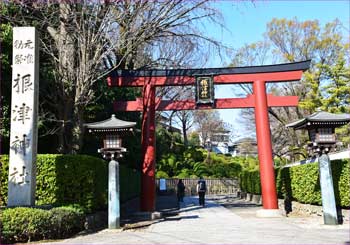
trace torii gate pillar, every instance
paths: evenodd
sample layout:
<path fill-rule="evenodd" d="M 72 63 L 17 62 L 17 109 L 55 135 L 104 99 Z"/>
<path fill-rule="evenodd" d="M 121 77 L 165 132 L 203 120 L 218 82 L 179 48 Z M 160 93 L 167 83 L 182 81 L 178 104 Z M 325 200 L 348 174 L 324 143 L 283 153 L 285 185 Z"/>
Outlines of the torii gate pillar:
<path fill-rule="evenodd" d="M 155 86 L 149 84 L 145 84 L 143 88 L 143 103 L 142 126 L 142 140 L 141 138 L 142 146 L 142 175 L 141 180 L 142 184 L 141 189 L 140 207 L 141 211 L 155 211 L 155 193 L 156 189 L 155 184 L 155 161 L 156 157 L 155 150 L 155 143 L 156 139 L 155 132 L 156 127 L 155 124 Z"/>
<path fill-rule="evenodd" d="M 268 115 L 268 106 L 266 92 L 265 81 L 259 81 L 253 81 L 253 91 L 255 99 L 255 112 L 256 130 L 256 134 L 258 146 L 258 156 L 259 160 L 260 176 L 262 196 L 262 201 L 264 210 L 278 209 L 278 205 L 275 181 L 271 139 L 270 132 L 270 127 Z"/>

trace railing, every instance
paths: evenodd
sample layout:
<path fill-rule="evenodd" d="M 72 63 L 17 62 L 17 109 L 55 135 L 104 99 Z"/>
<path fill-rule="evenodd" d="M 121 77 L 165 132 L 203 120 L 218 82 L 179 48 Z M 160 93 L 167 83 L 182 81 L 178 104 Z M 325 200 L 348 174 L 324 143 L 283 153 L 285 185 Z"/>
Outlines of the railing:
<path fill-rule="evenodd" d="M 235 194 L 235 196 L 240 189 L 238 179 L 232 179 L 234 178 L 230 179 L 205 179 L 206 183 L 207 190 L 206 194 L 210 195 L 217 194 Z M 196 190 L 196 186 L 198 182 L 198 179 L 193 179 L 185 178 L 187 179 L 182 179 L 185 186 L 185 195 L 195 195 L 197 194 Z M 166 191 L 169 192 L 176 192 L 177 187 L 178 179 L 165 179 L 166 185 Z M 159 190 L 159 179 L 156 180 L 157 190 Z"/>

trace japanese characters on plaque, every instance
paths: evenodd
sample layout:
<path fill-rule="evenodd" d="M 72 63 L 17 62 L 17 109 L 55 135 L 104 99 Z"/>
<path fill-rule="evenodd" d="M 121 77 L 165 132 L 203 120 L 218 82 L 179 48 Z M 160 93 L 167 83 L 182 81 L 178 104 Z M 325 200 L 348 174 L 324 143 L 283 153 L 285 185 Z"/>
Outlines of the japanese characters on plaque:
<path fill-rule="evenodd" d="M 214 102 L 214 89 L 213 78 L 210 76 L 203 76 L 199 77 L 196 77 L 196 104 L 213 104 Z"/>
<path fill-rule="evenodd" d="M 35 199 L 36 157 L 37 148 L 38 88 L 39 84 L 38 79 L 38 70 L 39 66 L 38 61 L 38 38 L 34 27 L 13 27 L 13 50 L 12 73 L 12 91 L 11 114 L 10 151 L 8 202 L 8 206 L 23 206 L 34 205 Z"/>

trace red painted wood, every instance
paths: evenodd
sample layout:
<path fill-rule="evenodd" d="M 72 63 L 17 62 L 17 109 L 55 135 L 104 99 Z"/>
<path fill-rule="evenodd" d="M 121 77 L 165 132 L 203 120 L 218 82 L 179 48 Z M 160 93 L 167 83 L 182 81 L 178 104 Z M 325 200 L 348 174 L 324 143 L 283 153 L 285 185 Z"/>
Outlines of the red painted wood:
<path fill-rule="evenodd" d="M 149 84 L 146 84 L 143 89 L 143 106 L 142 127 L 142 170 L 141 183 L 142 181 L 141 190 L 140 207 L 142 211 L 155 211 L 155 193 L 156 189 L 155 180 L 155 157 L 156 159 L 155 150 L 155 128 L 156 130 L 155 121 L 155 87 Z"/>
<path fill-rule="evenodd" d="M 268 106 L 266 93 L 265 82 L 257 80 L 253 84 L 253 90 L 255 98 L 255 110 L 256 132 L 258 147 L 258 151 L 260 174 L 262 197 L 263 209 L 278 209 L 278 206 L 276 189 L 274 173 L 274 168 L 272 154 L 272 148 L 270 132 L 270 128 L 268 114 Z"/>
<path fill-rule="evenodd" d="M 141 203 L 141 210 L 146 211 L 155 211 L 155 110 L 182 110 L 205 109 L 255 108 L 256 126 L 262 190 L 263 205 L 264 209 L 278 209 L 277 202 L 277 196 L 275 186 L 270 130 L 268 116 L 268 107 L 277 106 L 297 106 L 299 99 L 295 96 L 280 96 L 266 95 L 265 82 L 278 82 L 295 81 L 300 80 L 303 72 L 301 69 L 296 71 L 272 72 L 266 72 L 251 74 L 238 74 L 218 75 L 214 76 L 214 84 L 253 83 L 253 87 L 254 95 L 250 95 L 245 98 L 216 99 L 214 107 L 205 105 L 197 106 L 194 100 L 174 101 L 164 101 L 155 98 L 155 86 L 179 86 L 194 85 L 196 78 L 192 76 L 156 77 L 107 77 L 108 86 L 118 86 L 143 87 L 143 99 L 139 99 L 135 101 L 115 102 L 114 107 L 116 111 L 143 111 L 142 126 L 142 151 L 143 155 L 142 172 Z"/>
<path fill-rule="evenodd" d="M 214 76 L 214 84 L 223 84 L 246 83 L 251 83 L 256 80 L 260 79 L 264 81 L 273 82 L 298 81 L 301 78 L 303 71 L 298 71 L 275 72 L 267 73 L 245 74 L 238 74 L 220 75 Z M 108 77 L 107 82 L 109 86 L 127 86 L 131 87 L 138 86 L 142 86 L 145 84 L 151 84 L 155 86 L 179 86 L 194 85 L 195 81 L 195 77 L 185 76 L 177 76 L 173 77 Z"/>
<path fill-rule="evenodd" d="M 245 98 L 234 98 L 216 99 L 215 106 L 212 107 L 207 105 L 196 106 L 195 100 L 169 101 L 165 100 L 159 101 L 159 99 L 156 99 L 156 111 L 173 110 L 184 110 L 207 109 L 222 109 L 245 108 L 253 108 L 255 103 L 254 96 L 249 95 Z M 275 107 L 298 106 L 298 96 L 275 96 L 271 94 L 267 94 L 268 107 Z M 143 106 L 142 101 L 139 97 L 136 101 L 118 101 L 114 102 L 114 111 L 143 111 Z"/>

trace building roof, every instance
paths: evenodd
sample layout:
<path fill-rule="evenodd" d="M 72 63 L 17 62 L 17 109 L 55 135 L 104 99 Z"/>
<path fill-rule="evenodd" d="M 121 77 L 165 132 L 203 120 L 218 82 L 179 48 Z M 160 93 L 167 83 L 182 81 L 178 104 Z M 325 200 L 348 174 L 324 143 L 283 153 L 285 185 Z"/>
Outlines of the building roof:
<path fill-rule="evenodd" d="M 242 144 L 242 143 L 246 143 L 257 144 L 256 139 L 249 137 L 246 137 L 239 139 L 232 143 L 235 145 Z"/>
<path fill-rule="evenodd" d="M 309 126 L 318 124 L 319 125 L 340 126 L 346 124 L 350 121 L 350 114 L 335 114 L 327 112 L 321 111 L 312 114 L 304 118 L 292 123 L 286 125 L 286 127 L 288 127 L 296 129 L 301 129 L 306 128 Z"/>
<path fill-rule="evenodd" d="M 134 122 L 124 121 L 116 118 L 114 114 L 112 114 L 111 118 L 107 119 L 102 121 L 84 124 L 88 129 L 92 129 L 94 131 L 105 131 L 103 130 L 110 131 L 117 131 L 125 129 L 133 128 L 136 124 L 136 122 Z"/>

